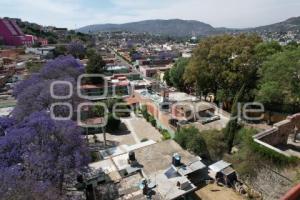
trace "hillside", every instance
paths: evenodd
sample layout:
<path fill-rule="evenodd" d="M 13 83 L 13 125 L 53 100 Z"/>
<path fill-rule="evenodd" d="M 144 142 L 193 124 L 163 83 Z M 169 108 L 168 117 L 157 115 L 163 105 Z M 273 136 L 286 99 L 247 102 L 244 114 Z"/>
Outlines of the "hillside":
<path fill-rule="evenodd" d="M 294 18 L 290 18 L 282 22 L 277 23 L 269 25 L 263 26 L 258 27 L 249 29 L 248 30 L 259 32 L 263 31 L 266 32 L 281 32 L 294 31 L 298 31 L 299 34 L 300 32 L 300 17 L 292 17 Z"/>
<path fill-rule="evenodd" d="M 121 24 L 98 24 L 86 26 L 78 29 L 77 31 L 85 33 L 92 33 L 106 31 L 126 31 L 138 33 L 142 33 L 146 32 L 152 34 L 166 35 L 173 36 L 188 36 L 197 35 L 195 36 L 204 35 L 202 36 L 224 33 L 252 32 L 264 33 L 265 32 L 283 32 L 292 31 L 296 32 L 300 34 L 300 17 L 294 17 L 284 21 L 269 25 L 251 28 L 241 29 L 234 29 L 222 27 L 223 28 L 215 28 L 208 24 L 199 21 L 191 20 L 182 20 L 178 19 L 166 20 L 148 20 L 144 21 Z"/>
<path fill-rule="evenodd" d="M 121 24 L 105 24 L 91 25 L 80 28 L 78 31 L 86 33 L 92 32 L 111 31 L 126 31 L 138 33 L 142 33 L 147 32 L 147 33 L 163 35 L 178 36 L 204 35 L 210 35 L 218 32 L 216 29 L 210 25 L 205 23 L 193 20 L 185 20 L 174 19 L 170 20 L 149 20 L 137 22 Z"/>
<path fill-rule="evenodd" d="M 65 43 L 69 43 L 73 40 L 80 40 L 84 42 L 90 41 L 91 40 L 91 36 L 87 34 L 85 34 L 71 30 L 67 30 L 65 34 L 60 34 L 55 31 L 56 30 L 48 31 L 44 29 L 48 27 L 47 26 L 39 25 L 40 24 L 24 21 L 20 20 L 22 19 L 15 18 L 3 17 L 7 19 L 15 20 L 16 22 L 23 32 L 25 34 L 33 35 L 42 38 L 47 39 L 49 44 Z M 56 29 L 56 26 L 52 28 Z"/>

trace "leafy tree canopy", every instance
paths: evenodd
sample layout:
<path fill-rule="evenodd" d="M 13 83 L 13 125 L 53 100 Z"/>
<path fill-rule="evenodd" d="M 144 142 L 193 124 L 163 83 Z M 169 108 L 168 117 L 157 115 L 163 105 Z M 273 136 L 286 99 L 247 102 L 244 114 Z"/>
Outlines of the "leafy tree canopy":
<path fill-rule="evenodd" d="M 198 129 L 194 127 L 188 127 L 186 128 L 182 128 L 178 131 L 176 132 L 175 136 L 175 140 L 181 147 L 190 151 L 198 155 L 203 155 L 207 154 L 207 149 L 206 144 L 204 140 L 200 134 Z"/>
<path fill-rule="evenodd" d="M 176 62 L 174 66 L 169 72 L 170 80 L 173 86 L 174 86 L 180 90 L 185 90 L 185 82 L 183 78 L 186 66 L 188 65 L 189 59 L 183 58 L 181 58 Z"/>
<path fill-rule="evenodd" d="M 94 51 L 90 50 L 92 51 L 87 52 L 89 53 L 88 62 L 85 70 L 87 74 L 103 74 L 105 70 L 106 63 L 105 62 L 102 58 L 102 56 Z M 95 78 L 90 78 L 90 81 L 95 84 L 98 84 L 103 82 L 104 81 L 100 78 L 99 77 Z"/>
<path fill-rule="evenodd" d="M 217 95 L 217 99 L 223 102 L 232 101 L 242 84 L 247 81 L 251 81 L 255 82 L 256 78 L 257 64 L 257 59 L 255 55 L 255 47 L 262 42 L 261 38 L 256 35 L 250 35 L 242 34 L 236 36 L 226 35 L 211 37 L 202 40 L 194 51 L 194 53 L 188 66 L 185 71 L 184 78 L 186 82 L 194 86 L 197 93 L 199 94 L 203 93 L 205 95 L 211 92 Z M 254 86 L 248 85 L 250 90 Z"/>
<path fill-rule="evenodd" d="M 300 48 L 296 48 L 298 49 L 286 50 L 280 53 L 275 54 L 269 58 L 269 60 L 265 61 L 262 66 L 261 70 L 259 72 L 260 78 L 261 76 L 259 87 L 256 98 L 256 100 L 260 101 L 263 103 L 270 104 L 274 103 L 277 104 L 281 104 L 298 105 L 300 102 L 300 64 L 299 60 L 300 56 Z"/>
<path fill-rule="evenodd" d="M 62 194 L 63 184 L 73 182 L 76 177 L 73 173 L 84 169 L 88 163 L 87 149 L 83 139 L 81 137 L 81 131 L 74 122 L 70 121 L 59 122 L 52 120 L 48 113 L 44 112 L 36 112 L 25 118 L 22 122 L 11 124 L 5 127 L 6 135 L 0 141 L 0 182 L 6 184 L 1 184 L 0 188 L 1 198 L 6 199 L 27 199 L 57 199 Z M 52 191 L 51 195 L 46 191 Z M 0 118 L 0 122 L 2 122 L 3 118 Z"/>

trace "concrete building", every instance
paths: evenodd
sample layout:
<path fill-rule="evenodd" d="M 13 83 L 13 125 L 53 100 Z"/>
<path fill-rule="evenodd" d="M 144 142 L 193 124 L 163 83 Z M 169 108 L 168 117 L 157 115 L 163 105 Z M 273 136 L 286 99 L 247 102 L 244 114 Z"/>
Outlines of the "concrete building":
<path fill-rule="evenodd" d="M 14 46 L 31 45 L 33 44 L 33 40 L 31 36 L 26 36 L 22 31 L 15 21 L 7 19 L 1 19 L 0 17 L 0 36 L 2 37 L 5 44 L 6 45 Z"/>
<path fill-rule="evenodd" d="M 152 65 L 144 65 L 139 67 L 139 71 L 141 72 L 144 77 L 151 77 L 155 76 L 158 72 L 164 72 L 172 68 L 172 66 L 170 65 L 164 65 L 160 66 Z"/>
<path fill-rule="evenodd" d="M 174 133 L 178 128 L 186 126 L 194 126 L 201 131 L 203 130 L 216 129 L 220 130 L 225 127 L 229 120 L 229 119 L 223 112 L 223 110 L 218 108 L 214 105 L 210 103 L 202 101 L 196 97 L 185 93 L 177 92 L 168 92 L 168 94 L 159 93 L 151 91 L 150 93 L 148 89 L 135 89 L 133 95 L 126 99 L 128 103 L 136 107 L 146 106 L 148 113 L 152 115 L 156 120 L 158 126 L 169 131 L 170 133 Z"/>
<path fill-rule="evenodd" d="M 169 200 L 183 197 L 191 193 L 197 189 L 192 180 L 199 180 L 204 179 L 205 170 L 206 166 L 201 162 L 201 158 L 190 153 L 182 149 L 177 143 L 172 140 L 162 142 L 158 143 L 151 141 L 149 141 L 123 148 L 107 150 L 100 155 L 105 159 L 99 162 L 90 164 L 90 167 L 96 170 L 102 169 L 111 179 L 116 186 L 115 190 L 115 194 L 118 194 L 120 199 L 146 199 L 150 197 L 153 199 L 160 199 Z M 106 187 L 106 184 L 111 184 L 111 182 L 103 185 L 99 185 L 99 188 Z"/>
<path fill-rule="evenodd" d="M 36 43 L 40 43 L 43 46 L 48 45 L 48 41 L 47 39 L 39 38 L 35 36 L 31 35 L 27 35 L 23 33 L 23 32 L 16 22 L 15 20 L 9 19 L 1 19 L 0 17 L 0 36 L 5 45 L 14 46 L 21 46 L 25 45 L 26 46 L 30 46 Z"/>
<path fill-rule="evenodd" d="M 274 151 L 289 157 L 292 156 L 296 156 L 300 158 L 300 141 L 298 141 L 298 136 L 300 139 L 300 113 L 299 113 L 288 117 L 284 120 L 275 124 L 274 124 L 272 128 L 259 133 L 257 135 L 253 136 L 254 141 L 261 145 Z"/>
<path fill-rule="evenodd" d="M 47 47 L 40 47 L 36 48 L 30 47 L 26 48 L 25 53 L 28 53 L 26 54 L 30 53 L 42 56 L 45 56 L 51 52 L 53 52 L 55 49 L 55 47 L 49 46 Z"/>

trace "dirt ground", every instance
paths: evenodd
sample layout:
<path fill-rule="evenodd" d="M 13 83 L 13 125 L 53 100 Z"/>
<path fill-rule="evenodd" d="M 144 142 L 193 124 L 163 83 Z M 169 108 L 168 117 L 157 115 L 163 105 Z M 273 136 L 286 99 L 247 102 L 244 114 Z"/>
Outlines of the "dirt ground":
<path fill-rule="evenodd" d="M 244 200 L 244 198 L 238 194 L 233 191 L 232 189 L 224 187 L 221 187 L 215 184 L 210 184 L 202 188 L 195 192 L 197 196 L 201 199 L 206 200 Z"/>

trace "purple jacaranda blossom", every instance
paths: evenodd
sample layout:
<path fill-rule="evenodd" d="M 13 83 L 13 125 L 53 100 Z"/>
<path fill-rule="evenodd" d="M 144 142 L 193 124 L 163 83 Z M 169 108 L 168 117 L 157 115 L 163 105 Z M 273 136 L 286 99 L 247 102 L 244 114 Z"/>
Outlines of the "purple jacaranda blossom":
<path fill-rule="evenodd" d="M 85 54 L 86 51 L 84 45 L 79 41 L 72 41 L 68 46 L 68 53 L 75 57 L 76 58 L 83 58 Z"/>
<path fill-rule="evenodd" d="M 58 80 L 62 78 L 71 77 L 76 78 L 85 71 L 83 66 L 78 60 L 71 56 L 59 56 L 59 57 L 53 60 L 47 62 L 43 67 L 40 72 L 40 76 L 41 75 L 43 79 L 54 79 Z"/>
<path fill-rule="evenodd" d="M 25 92 L 18 96 L 18 100 L 17 105 L 13 111 L 12 110 L 12 115 L 16 120 L 21 121 L 25 117 L 29 115 L 34 112 L 41 111 L 45 111 L 50 112 L 51 105 L 55 103 L 69 103 L 75 111 L 80 102 L 83 100 L 79 98 L 77 94 L 76 83 L 72 78 L 67 78 L 63 80 L 69 82 L 73 85 L 73 90 L 70 91 L 69 86 L 64 84 L 56 84 L 53 88 L 53 95 L 50 91 L 51 83 L 56 82 L 53 80 L 43 81 L 34 85 L 28 87 Z M 69 115 L 69 108 L 65 106 L 55 106 L 54 109 L 55 116 L 60 116 L 64 117 Z M 71 92 L 72 94 L 71 98 L 63 99 L 58 99 L 52 95 L 58 96 L 67 96 Z"/>
<path fill-rule="evenodd" d="M 34 85 L 42 81 L 42 77 L 41 79 L 40 74 L 36 73 L 34 74 L 32 74 L 29 79 L 24 80 L 17 84 L 14 88 L 13 92 L 13 96 L 16 98 L 25 91 L 27 87 Z"/>
<path fill-rule="evenodd" d="M 0 117 L 0 136 L 4 136 L 7 129 L 8 129 L 13 126 L 16 122 L 13 118 L 9 117 Z"/>
<path fill-rule="evenodd" d="M 53 187 L 51 183 L 47 181 L 43 181 L 39 180 L 39 181 L 34 180 L 29 177 L 26 177 L 25 173 L 21 165 L 17 165 L 9 168 L 0 168 L 0 180 L 2 181 L 0 185 L 0 199 L 10 200 L 25 200 L 23 199 L 38 200 L 42 199 L 45 200 L 55 200 L 59 199 L 61 200 L 68 199 L 59 193 L 58 188 Z"/>
<path fill-rule="evenodd" d="M 13 111 L 12 115 L 16 120 L 20 121 L 24 119 L 24 117 L 29 116 L 31 113 L 39 111 L 49 111 L 52 104 L 58 102 L 70 103 L 75 109 L 80 101 L 81 101 L 78 97 L 76 88 L 78 76 L 84 72 L 83 67 L 76 59 L 71 56 L 60 56 L 54 60 L 47 62 L 40 71 L 39 73 L 33 75 L 28 79 L 19 83 L 15 88 L 14 95 L 18 99 L 17 105 Z M 70 91 L 69 86 L 64 84 L 55 85 L 54 90 L 54 94 L 58 96 L 67 96 L 71 91 L 72 95 L 71 98 L 61 100 L 53 97 L 50 92 L 51 83 L 56 81 L 66 81 L 72 84 L 74 90 Z M 68 112 L 64 106 L 59 108 L 64 112 L 58 112 L 58 106 L 55 110 L 57 115 L 68 116 Z"/>
<path fill-rule="evenodd" d="M 27 117 L 21 122 L 8 129 L 6 136 L 0 139 L 0 183 L 6 183 L 7 176 L 2 173 L 11 171 L 20 175 L 14 177 L 15 181 L 9 182 L 11 190 L 15 190 L 19 193 L 18 187 L 19 181 L 25 183 L 28 181 L 32 182 L 32 186 L 31 190 L 35 190 L 36 193 L 41 190 L 43 185 L 57 191 L 61 191 L 63 184 L 72 183 L 76 177 L 76 172 L 80 172 L 85 169 L 88 163 L 87 147 L 81 136 L 81 129 L 72 121 L 56 121 L 52 120 L 47 112 L 36 112 Z M 5 193 L 8 191 L 1 191 L 4 186 L 0 186 L 1 193 Z"/>
<path fill-rule="evenodd" d="M 59 56 L 59 57 L 53 60 L 48 61 L 42 68 L 39 73 L 32 74 L 29 78 L 23 81 L 22 81 L 18 84 L 16 86 L 13 93 L 15 97 L 16 97 L 25 91 L 27 87 L 34 85 L 45 80 L 60 80 L 68 78 L 72 78 L 77 81 L 78 76 L 82 74 L 84 72 L 84 68 L 82 64 L 72 56 Z"/>
<path fill-rule="evenodd" d="M 0 137 L 0 197 L 6 199 L 66 199 L 65 194 L 62 190 L 63 185 L 72 184 L 77 172 L 80 173 L 86 168 L 88 163 L 87 146 L 82 138 L 81 129 L 72 121 L 56 121 L 52 119 L 49 112 L 50 108 L 53 103 L 69 103 L 75 107 L 83 100 L 78 98 L 76 90 L 77 77 L 83 73 L 83 67 L 73 56 L 62 56 L 46 63 L 38 73 L 32 75 L 26 80 L 19 83 L 14 90 L 14 95 L 17 100 L 17 105 L 9 117 L 4 118 L 0 118 L 0 127 L 6 135 Z M 56 81 L 68 81 L 73 87 L 71 98 L 63 99 L 58 99 L 54 98 L 50 91 L 50 85 Z M 54 94 L 58 96 L 67 96 L 70 92 L 69 85 L 59 84 L 53 88 Z M 69 112 L 68 108 L 61 106 L 55 107 L 54 112 L 56 116 L 67 116 Z"/>

